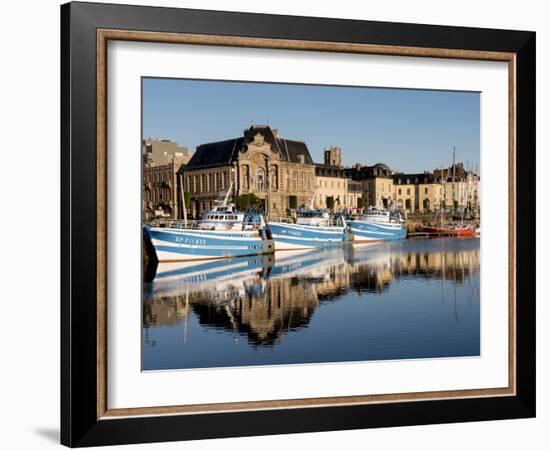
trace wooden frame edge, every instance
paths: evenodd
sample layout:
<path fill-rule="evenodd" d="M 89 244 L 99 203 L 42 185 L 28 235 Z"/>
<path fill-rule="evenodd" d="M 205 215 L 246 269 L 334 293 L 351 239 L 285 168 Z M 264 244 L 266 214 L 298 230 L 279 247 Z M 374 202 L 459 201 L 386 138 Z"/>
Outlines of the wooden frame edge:
<path fill-rule="evenodd" d="M 517 390 L 516 369 L 516 268 L 515 264 L 516 238 L 516 175 L 515 171 L 516 143 L 516 53 L 502 52 L 415 47 L 299 40 L 156 32 L 108 29 L 100 28 L 96 30 L 97 44 L 97 191 L 97 262 L 97 353 L 97 420 L 119 419 L 125 417 L 139 417 L 181 414 L 214 413 L 316 407 L 360 405 L 368 404 L 491 397 L 514 396 Z M 499 61 L 508 63 L 509 79 L 509 235 L 508 243 L 509 252 L 512 256 L 509 261 L 509 360 L 508 387 L 409 393 L 259 401 L 132 408 L 108 409 L 107 400 L 107 366 L 106 355 L 107 337 L 106 333 L 107 321 L 106 293 L 107 283 L 106 223 L 107 201 L 106 195 L 107 143 L 107 114 L 106 110 L 107 82 L 107 44 L 109 40 L 165 43 L 293 50 L 372 54 L 399 56 Z"/>

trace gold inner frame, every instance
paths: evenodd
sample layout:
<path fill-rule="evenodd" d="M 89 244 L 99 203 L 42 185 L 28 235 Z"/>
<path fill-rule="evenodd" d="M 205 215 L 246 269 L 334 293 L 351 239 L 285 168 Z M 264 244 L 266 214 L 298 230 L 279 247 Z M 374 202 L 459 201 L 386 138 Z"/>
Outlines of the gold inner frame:
<path fill-rule="evenodd" d="M 516 242 L 515 230 L 516 214 L 515 130 L 516 124 L 516 53 L 465 50 L 314 41 L 257 38 L 229 36 L 168 33 L 104 29 L 97 29 L 97 36 L 97 340 L 97 419 L 111 419 L 119 417 L 229 412 L 234 411 L 353 405 L 410 401 L 455 399 L 479 397 L 511 396 L 516 394 Z M 156 406 L 133 408 L 109 409 L 107 402 L 107 239 L 107 177 L 107 44 L 109 40 L 131 41 L 276 49 L 389 55 L 396 56 L 423 57 L 499 61 L 508 63 L 509 85 L 509 121 L 508 125 L 509 143 L 509 193 L 508 247 L 509 251 L 509 296 L 508 387 L 496 388 L 350 396 L 327 397 L 188 405 Z"/>

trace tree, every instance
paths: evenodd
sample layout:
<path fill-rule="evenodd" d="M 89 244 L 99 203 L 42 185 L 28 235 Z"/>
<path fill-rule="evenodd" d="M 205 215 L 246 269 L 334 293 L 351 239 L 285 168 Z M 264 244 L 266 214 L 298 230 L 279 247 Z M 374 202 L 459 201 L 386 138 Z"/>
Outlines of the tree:
<path fill-rule="evenodd" d="M 364 198 L 362 197 L 358 197 L 357 200 L 357 208 L 361 209 L 364 208 Z"/>
<path fill-rule="evenodd" d="M 326 200 L 327 208 L 331 210 L 334 208 L 334 197 L 332 196 L 327 196 Z"/>
<path fill-rule="evenodd" d="M 296 209 L 297 207 L 297 197 L 294 195 L 290 195 L 288 198 L 289 205 L 289 209 Z"/>
<path fill-rule="evenodd" d="M 244 194 L 237 197 L 235 203 L 238 210 L 244 211 L 248 210 L 252 208 L 256 207 L 261 204 L 261 199 L 252 193 L 248 194 Z"/>

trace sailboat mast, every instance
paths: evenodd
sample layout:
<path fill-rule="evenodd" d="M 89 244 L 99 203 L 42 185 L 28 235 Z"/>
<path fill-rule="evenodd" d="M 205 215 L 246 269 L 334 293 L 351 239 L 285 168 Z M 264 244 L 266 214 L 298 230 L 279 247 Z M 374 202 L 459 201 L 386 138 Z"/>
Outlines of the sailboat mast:
<path fill-rule="evenodd" d="M 456 148 L 457 147 L 453 146 L 453 153 L 452 174 L 452 216 L 454 216 L 455 210 L 455 206 L 454 208 L 456 195 L 455 188 L 455 156 Z"/>
<path fill-rule="evenodd" d="M 227 203 L 229 199 L 229 197 L 233 187 L 233 181 L 231 181 L 230 185 L 226 194 L 223 201 L 222 206 L 227 206 Z"/>

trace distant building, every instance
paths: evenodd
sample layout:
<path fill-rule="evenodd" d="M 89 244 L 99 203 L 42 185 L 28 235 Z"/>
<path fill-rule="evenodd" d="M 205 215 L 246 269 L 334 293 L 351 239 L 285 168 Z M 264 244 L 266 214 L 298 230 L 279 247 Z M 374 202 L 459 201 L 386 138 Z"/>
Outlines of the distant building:
<path fill-rule="evenodd" d="M 324 150 L 324 165 L 327 166 L 338 167 L 342 167 L 342 150 L 340 147 L 332 146 Z"/>
<path fill-rule="evenodd" d="M 185 159 L 175 156 L 168 163 L 160 165 L 156 165 L 152 163 L 145 163 L 143 170 L 143 211 L 144 219 L 148 220 L 161 217 L 174 219 L 181 218 L 183 214 L 181 206 L 182 205 L 180 184 Z"/>
<path fill-rule="evenodd" d="M 185 186 L 191 197 L 191 212 L 194 216 L 212 208 L 215 200 L 223 197 L 232 182 L 234 186 L 233 196 L 240 196 L 244 194 L 253 194 L 260 198 L 262 209 L 268 212 L 271 217 L 284 216 L 289 206 L 289 196 L 296 196 L 297 204 L 308 204 L 313 196 L 315 184 L 315 167 L 306 144 L 301 141 L 287 139 L 280 137 L 278 131 L 266 125 L 254 125 L 244 131 L 242 136 L 218 142 L 207 143 L 199 146 L 185 169 Z"/>
<path fill-rule="evenodd" d="M 318 209 L 326 209 L 330 207 L 336 212 L 349 207 L 348 202 L 348 180 L 345 175 L 344 169 L 337 166 L 332 166 L 317 164 L 315 166 L 316 190 L 316 197 L 314 203 L 314 207 Z"/>
<path fill-rule="evenodd" d="M 372 166 L 364 166 L 357 164 L 353 167 L 345 169 L 346 175 L 353 180 L 361 183 L 363 192 L 364 206 L 378 209 L 393 208 L 394 200 L 394 196 L 392 172 L 388 166 L 382 163 L 378 163 Z"/>
<path fill-rule="evenodd" d="M 352 209 L 363 208 L 364 204 L 358 199 L 363 199 L 363 186 L 360 182 L 352 180 L 347 177 L 347 201 L 346 205 L 348 209 Z"/>
<path fill-rule="evenodd" d="M 460 210 L 465 209 L 472 211 L 479 209 L 480 203 L 480 178 L 474 171 L 465 169 L 463 163 L 459 162 L 447 168 L 439 169 L 435 169 L 433 173 L 439 179 L 443 178 L 442 203 L 447 208 L 451 208 Z"/>
<path fill-rule="evenodd" d="M 438 177 L 430 173 L 426 172 L 417 174 L 393 174 L 394 190 L 395 208 L 401 211 L 406 210 L 410 212 L 429 212 L 439 209 L 441 202 L 441 185 Z"/>
<path fill-rule="evenodd" d="M 144 140 L 142 144 L 142 153 L 145 164 L 153 164 L 157 166 L 167 164 L 175 157 L 179 158 L 185 165 L 190 160 L 192 155 L 186 147 L 178 146 L 176 142 L 168 140 L 151 139 L 150 138 Z"/>

